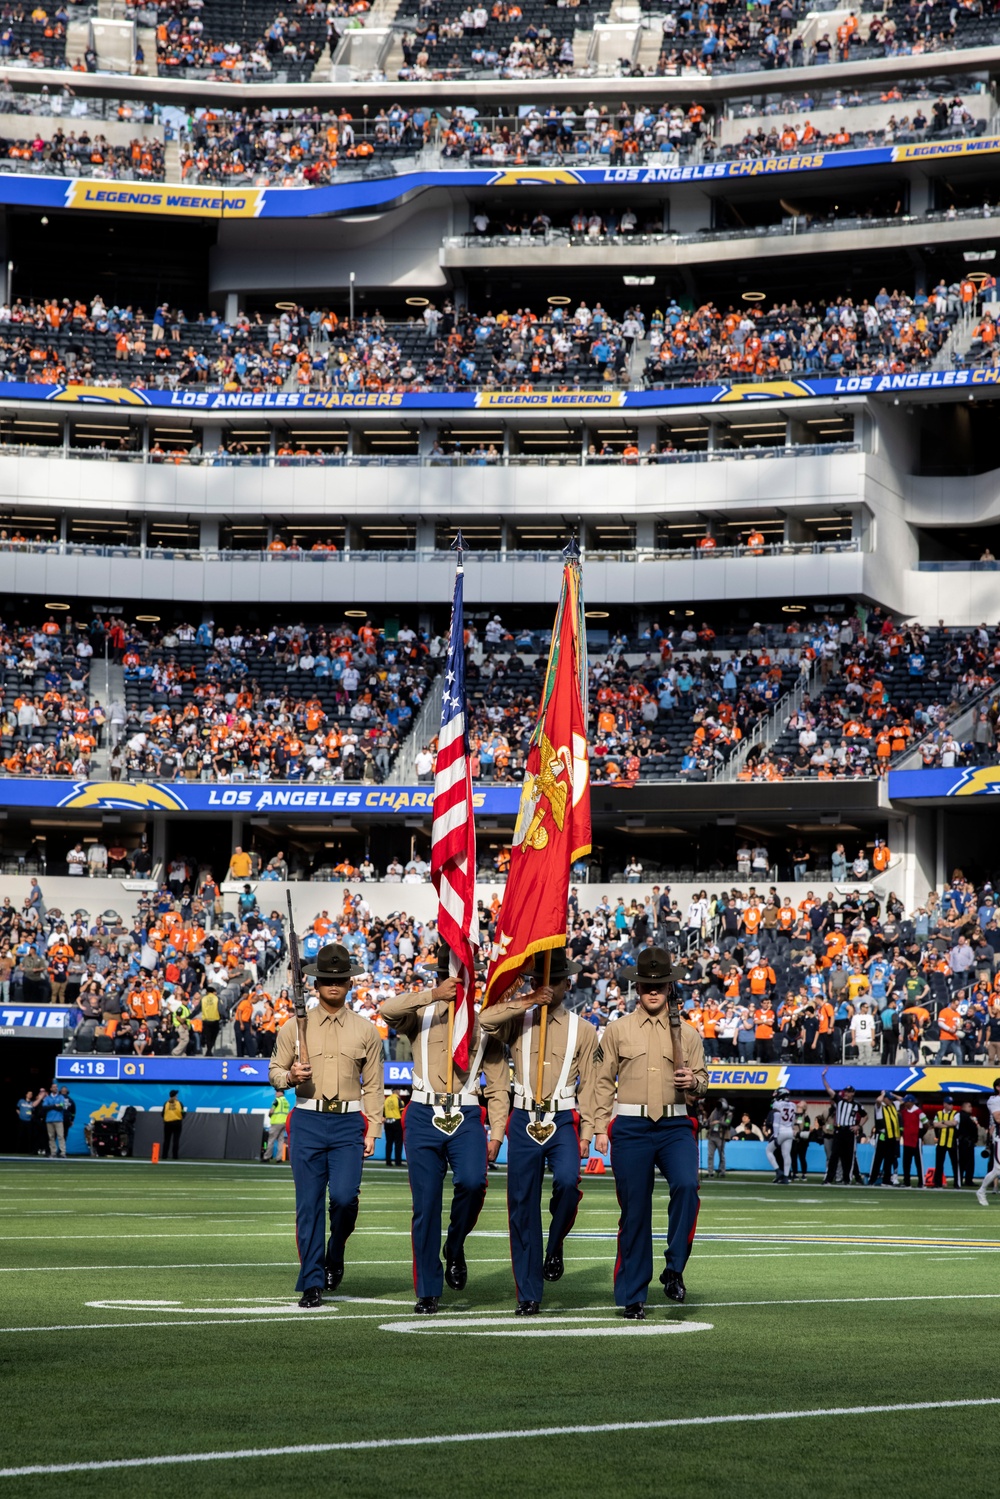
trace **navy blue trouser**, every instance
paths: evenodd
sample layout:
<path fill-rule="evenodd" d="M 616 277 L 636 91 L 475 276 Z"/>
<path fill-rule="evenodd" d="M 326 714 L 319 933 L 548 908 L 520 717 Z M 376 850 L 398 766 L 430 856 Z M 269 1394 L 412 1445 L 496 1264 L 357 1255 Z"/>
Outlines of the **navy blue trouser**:
<path fill-rule="evenodd" d="M 551 1217 L 546 1253 L 559 1252 L 575 1221 L 582 1194 L 580 1190 L 580 1152 L 577 1115 L 568 1109 L 555 1115 L 556 1132 L 541 1146 L 525 1132 L 533 1114 L 523 1109 L 513 1109 L 508 1122 L 507 1195 L 511 1258 L 517 1300 L 542 1301 L 543 1292 L 543 1264 L 542 1191 L 546 1163 L 552 1172 L 552 1193 L 549 1204 Z"/>
<path fill-rule="evenodd" d="M 615 1301 L 620 1307 L 645 1302 L 653 1274 L 652 1205 L 656 1168 L 669 1184 L 668 1243 L 665 1255 L 666 1269 L 682 1273 L 691 1252 L 699 1208 L 696 1122 L 689 1117 L 664 1117 L 656 1121 L 648 1118 L 618 1115 L 609 1128 L 610 1156 L 620 1210 L 617 1257 L 614 1272 Z"/>
<path fill-rule="evenodd" d="M 434 1107 L 412 1101 L 404 1110 L 403 1121 L 406 1157 L 413 1207 L 411 1231 L 414 1283 L 418 1297 L 441 1296 L 443 1289 L 443 1269 L 440 1255 L 444 1178 L 449 1165 L 452 1172 L 453 1192 L 445 1253 L 451 1259 L 461 1251 L 482 1210 L 487 1188 L 487 1139 L 480 1106 L 461 1106 L 463 1123 L 450 1137 L 433 1126 Z"/>
<path fill-rule="evenodd" d="M 357 1224 L 366 1121 L 362 1113 L 327 1114 L 294 1108 L 290 1117 L 289 1146 L 296 1201 L 296 1236 L 301 1268 L 295 1289 L 324 1288 L 326 1267 L 343 1264 L 345 1243 Z M 330 1238 L 324 1254 L 327 1194 L 329 1198 Z"/>

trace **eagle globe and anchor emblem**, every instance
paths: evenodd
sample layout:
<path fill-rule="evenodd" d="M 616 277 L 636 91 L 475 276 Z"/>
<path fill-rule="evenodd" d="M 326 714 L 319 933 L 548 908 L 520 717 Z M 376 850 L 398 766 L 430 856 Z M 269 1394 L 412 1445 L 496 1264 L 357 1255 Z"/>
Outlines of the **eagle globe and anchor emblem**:
<path fill-rule="evenodd" d="M 575 807 L 586 792 L 589 776 L 586 739 L 580 735 L 572 734 L 572 750 L 566 745 L 556 748 L 543 730 L 540 739 L 539 768 L 537 772 L 526 772 L 512 843 L 524 851 L 543 851 L 550 843 L 550 824 L 560 833 L 564 829 L 570 796 Z M 529 1137 L 541 1146 L 555 1133 L 555 1122 L 539 1107 L 525 1129 Z"/>

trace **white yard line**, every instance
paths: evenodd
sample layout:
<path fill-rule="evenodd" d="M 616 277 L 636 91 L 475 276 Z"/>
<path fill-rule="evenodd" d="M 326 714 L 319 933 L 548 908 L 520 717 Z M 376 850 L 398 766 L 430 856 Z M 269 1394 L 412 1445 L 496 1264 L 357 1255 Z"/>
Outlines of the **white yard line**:
<path fill-rule="evenodd" d="M 927 1402 L 827 1408 L 657 1419 L 653 1420 L 458 1433 L 207 1452 L 153 1456 L 137 1458 L 57 1464 L 31 1465 L 0 1469 L 0 1478 L 7 1478 L 128 1469 L 341 1452 L 390 1451 L 425 1446 L 580 1436 L 766 1422 L 851 1416 L 857 1417 L 926 1411 L 1000 1406 L 1000 1396 Z"/>
<path fill-rule="evenodd" d="M 160 1320 L 50 1325 L 0 1328 L 0 1335 L 34 1334 L 48 1332 L 110 1330 L 140 1327 L 152 1329 L 213 1325 L 221 1326 L 268 1323 L 289 1320 L 301 1321 L 344 1320 L 385 1317 L 385 1311 L 357 1312 L 337 1312 L 335 1318 L 321 1312 L 310 1314 L 290 1309 L 287 1315 L 278 1312 L 246 1318 L 217 1314 L 206 1319 L 182 1320 L 165 1307 Z M 830 1305 L 845 1310 L 861 1305 L 912 1302 L 1000 1300 L 1000 1292 L 994 1293 L 940 1293 L 854 1298 L 847 1300 L 843 1297 L 768 1299 L 729 1301 L 692 1301 L 687 1310 L 700 1312 L 707 1309 L 734 1308 L 767 1309 L 774 1306 L 805 1306 Z M 377 1307 L 410 1305 L 406 1302 L 376 1298 L 343 1296 L 334 1298 L 329 1302 Z M 594 1307 L 553 1308 L 547 1314 L 551 1320 L 570 1312 L 615 1315 L 617 1309 L 607 1304 Z M 507 1316 L 507 1308 L 484 1308 L 480 1315 Z M 454 1308 L 440 1312 L 439 1316 L 466 1316 L 469 1309 Z M 899 1409 L 923 1409 L 928 1407 L 918 1405 Z M 150 1307 L 149 1318 L 156 1316 L 155 1308 Z"/>

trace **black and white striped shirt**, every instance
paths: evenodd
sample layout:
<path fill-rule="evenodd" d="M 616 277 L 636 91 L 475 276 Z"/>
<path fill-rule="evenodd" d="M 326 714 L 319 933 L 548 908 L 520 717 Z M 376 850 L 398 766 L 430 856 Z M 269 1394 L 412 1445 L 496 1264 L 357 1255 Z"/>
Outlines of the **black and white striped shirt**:
<path fill-rule="evenodd" d="M 852 1100 L 838 1099 L 835 1108 L 836 1128 L 852 1129 L 856 1120 L 856 1103 Z"/>

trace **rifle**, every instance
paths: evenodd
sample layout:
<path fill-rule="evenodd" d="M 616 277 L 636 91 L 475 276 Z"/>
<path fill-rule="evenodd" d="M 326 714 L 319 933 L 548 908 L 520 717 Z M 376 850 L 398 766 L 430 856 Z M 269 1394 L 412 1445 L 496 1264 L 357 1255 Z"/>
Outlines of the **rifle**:
<path fill-rule="evenodd" d="M 288 908 L 288 938 L 292 995 L 296 1021 L 300 1066 L 311 1067 L 306 1036 L 307 1013 L 304 994 L 302 965 L 294 923 L 291 894 L 286 891 Z"/>
<path fill-rule="evenodd" d="M 684 1066 L 682 1026 L 676 987 L 672 981 L 666 984 L 668 1018 L 672 1047 L 672 1059 L 674 1071 Z M 675 1089 L 675 1102 L 683 1102 L 689 1106 L 695 1105 L 698 1096 L 696 1092 L 689 1090 L 680 1091 Z"/>

